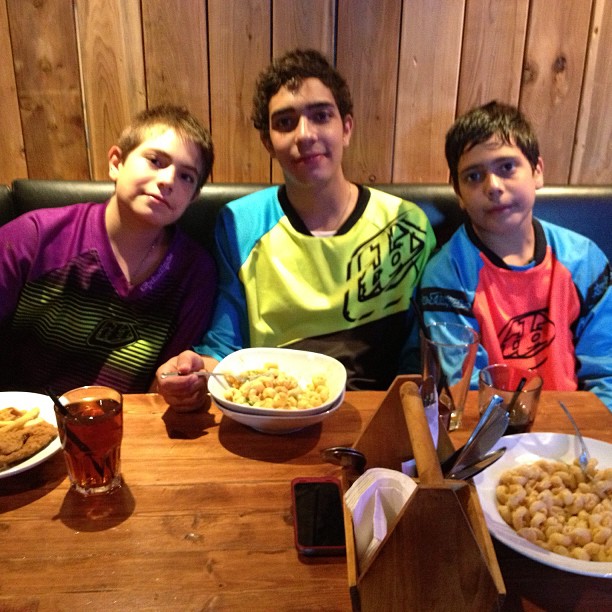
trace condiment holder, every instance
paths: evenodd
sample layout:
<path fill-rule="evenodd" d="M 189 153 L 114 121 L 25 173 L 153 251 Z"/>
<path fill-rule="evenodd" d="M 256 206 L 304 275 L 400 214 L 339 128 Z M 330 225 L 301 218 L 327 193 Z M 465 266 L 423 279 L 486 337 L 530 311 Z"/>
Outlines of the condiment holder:
<path fill-rule="evenodd" d="M 505 587 L 475 487 L 464 481 L 443 479 L 439 457 L 445 458 L 454 450 L 444 428 L 440 430 L 437 452 L 432 440 L 419 391 L 420 376 L 398 376 L 392 384 L 377 411 L 353 446 L 367 457 L 367 467 L 384 467 L 401 471 L 403 461 L 415 458 L 419 476 L 416 490 L 389 528 L 386 536 L 377 550 L 361 568 L 357 559 L 352 519 L 345 505 L 345 525 L 349 589 L 353 612 L 423 610 L 499 610 L 505 594 Z M 343 471 L 343 485 L 346 491 L 352 479 Z"/>

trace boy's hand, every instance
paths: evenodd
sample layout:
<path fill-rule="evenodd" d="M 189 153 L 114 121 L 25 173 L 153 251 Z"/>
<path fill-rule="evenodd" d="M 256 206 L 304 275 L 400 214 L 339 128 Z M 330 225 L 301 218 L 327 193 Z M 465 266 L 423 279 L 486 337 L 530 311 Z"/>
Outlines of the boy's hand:
<path fill-rule="evenodd" d="M 190 412 L 201 408 L 208 402 L 207 391 L 207 378 L 192 375 L 208 366 L 210 370 L 217 362 L 210 358 L 204 358 L 195 352 L 188 350 L 171 359 L 157 369 L 156 374 L 157 391 L 171 407 L 180 412 Z M 162 377 L 162 373 L 178 372 L 179 376 Z"/>

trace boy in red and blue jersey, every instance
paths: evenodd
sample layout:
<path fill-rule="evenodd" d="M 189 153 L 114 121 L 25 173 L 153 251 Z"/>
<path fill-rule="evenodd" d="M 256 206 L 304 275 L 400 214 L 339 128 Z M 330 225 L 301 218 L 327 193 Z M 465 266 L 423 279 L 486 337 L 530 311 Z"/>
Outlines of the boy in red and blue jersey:
<path fill-rule="evenodd" d="M 458 118 L 447 134 L 445 151 L 453 186 L 461 207 L 467 214 L 468 220 L 428 263 L 422 279 L 420 297 L 426 322 L 443 321 L 464 323 L 477 330 L 481 337 L 472 383 L 477 388 L 478 371 L 490 363 L 508 363 L 524 369 L 536 369 L 544 379 L 544 389 L 571 390 L 581 389 L 593 391 L 612 411 L 612 297 L 610 265 L 604 253 L 590 240 L 574 232 L 534 218 L 533 213 L 537 190 L 543 185 L 543 164 L 534 130 L 519 110 L 512 106 L 491 102 Z"/>

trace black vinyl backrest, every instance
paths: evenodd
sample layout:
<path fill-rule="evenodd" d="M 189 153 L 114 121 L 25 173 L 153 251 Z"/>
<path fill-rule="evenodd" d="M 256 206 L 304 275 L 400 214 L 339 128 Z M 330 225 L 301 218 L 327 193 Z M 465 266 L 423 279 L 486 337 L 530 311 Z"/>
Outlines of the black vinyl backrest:
<path fill-rule="evenodd" d="M 197 241 L 210 249 L 214 243 L 214 227 L 217 214 L 224 205 L 231 201 L 247 195 L 253 192 L 271 186 L 267 184 L 248 184 L 212 183 L 203 186 L 199 195 L 190 205 L 178 223 L 185 231 L 189 235 Z"/>
<path fill-rule="evenodd" d="M 604 252 L 609 260 L 612 261 L 612 234 L 610 230 L 610 221 L 612 217 L 612 186 L 551 186 L 540 189 L 537 193 L 534 209 L 534 215 L 538 218 L 572 230 L 593 240 Z"/>
<path fill-rule="evenodd" d="M 0 185 L 0 226 L 6 223 L 15 217 L 15 213 L 13 205 L 12 196 L 10 188 L 6 185 Z"/>
<path fill-rule="evenodd" d="M 114 193 L 114 183 L 110 181 L 84 181 L 17 179 L 12 184 L 12 190 L 13 200 L 16 216 L 35 209 L 55 207 L 84 202 L 104 202 Z"/>
<path fill-rule="evenodd" d="M 612 186 L 546 186 L 538 191 L 534 213 L 536 217 L 576 231 L 593 239 L 612 260 L 612 236 L 608 227 L 612 209 Z M 81 181 L 18 179 L 13 182 L 11 190 L 0 184 L 0 225 L 22 213 L 39 208 L 61 206 L 75 203 L 92 201 L 105 202 L 114 192 L 114 184 L 110 181 Z M 420 206 L 428 216 L 439 243 L 444 244 L 466 217 L 457 202 L 453 189 L 449 184 L 375 184 L 376 188 L 413 202 Z M 211 183 L 203 186 L 200 194 L 187 210 L 180 223 L 187 233 L 206 246 L 211 247 L 215 219 L 220 208 L 228 202 L 268 186 L 267 184 L 247 183 Z"/>

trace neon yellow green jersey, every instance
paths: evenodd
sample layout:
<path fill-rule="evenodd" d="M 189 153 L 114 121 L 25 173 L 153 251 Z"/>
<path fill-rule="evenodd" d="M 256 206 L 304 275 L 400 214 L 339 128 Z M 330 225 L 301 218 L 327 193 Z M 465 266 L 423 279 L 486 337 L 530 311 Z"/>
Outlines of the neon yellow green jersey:
<path fill-rule="evenodd" d="M 399 371 L 400 356 L 411 333 L 410 299 L 436 242 L 425 213 L 414 204 L 374 189 L 362 187 L 355 211 L 334 236 L 317 237 L 310 234 L 289 203 L 284 188 L 272 187 L 232 202 L 221 211 L 216 231 L 221 287 L 212 327 L 196 351 L 220 359 L 236 349 L 251 346 L 279 346 L 319 351 L 339 358 L 347 368 L 350 388 L 386 388 Z"/>

